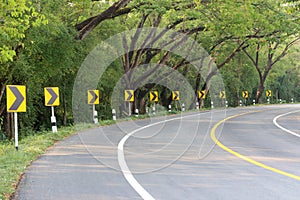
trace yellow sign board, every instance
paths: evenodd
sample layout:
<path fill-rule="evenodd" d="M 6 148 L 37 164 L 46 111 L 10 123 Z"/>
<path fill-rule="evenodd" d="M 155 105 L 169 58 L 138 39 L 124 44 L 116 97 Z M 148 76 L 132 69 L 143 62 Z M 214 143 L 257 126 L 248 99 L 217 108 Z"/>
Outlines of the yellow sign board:
<path fill-rule="evenodd" d="M 153 102 L 158 102 L 158 91 L 151 91 L 150 94 L 150 101 Z"/>
<path fill-rule="evenodd" d="M 26 112 L 26 86 L 22 85 L 8 85 L 6 86 L 7 96 L 7 112 Z"/>
<path fill-rule="evenodd" d="M 270 90 L 266 90 L 266 95 L 267 97 L 271 97 L 272 95 L 272 91 Z"/>
<path fill-rule="evenodd" d="M 46 87 L 45 89 L 44 87 L 45 102 L 45 106 L 58 106 L 60 105 L 59 94 L 59 88 L 57 87 Z"/>
<path fill-rule="evenodd" d="M 243 91 L 242 93 L 242 97 L 246 99 L 250 96 L 249 95 L 248 91 Z"/>
<path fill-rule="evenodd" d="M 134 90 L 125 90 L 125 98 L 124 96 L 125 100 L 125 101 L 132 102 L 134 102 Z"/>
<path fill-rule="evenodd" d="M 226 94 L 225 91 L 220 91 L 220 98 L 225 99 L 226 98 Z"/>
<path fill-rule="evenodd" d="M 178 91 L 172 91 L 172 100 L 175 101 L 179 101 L 180 99 L 180 92 Z"/>
<path fill-rule="evenodd" d="M 95 104 L 99 104 L 100 100 L 99 102 L 99 96 L 100 98 L 99 94 L 99 90 L 88 90 L 88 104 L 93 104 L 91 105 Z"/>
<path fill-rule="evenodd" d="M 201 99 L 205 99 L 206 97 L 206 91 L 204 90 L 200 91 L 198 91 L 198 98 Z"/>

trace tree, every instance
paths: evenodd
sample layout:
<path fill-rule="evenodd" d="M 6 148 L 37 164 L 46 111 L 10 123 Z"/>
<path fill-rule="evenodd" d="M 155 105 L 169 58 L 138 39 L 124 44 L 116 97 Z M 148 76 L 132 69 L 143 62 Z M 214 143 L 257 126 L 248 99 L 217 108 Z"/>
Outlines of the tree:
<path fill-rule="evenodd" d="M 12 0 L 10 1 L 4 1 L 0 2 L 0 67 L 0 104 L 5 105 L 3 98 L 4 97 L 5 87 L 8 82 L 13 84 L 20 83 L 16 79 L 12 77 L 15 69 L 14 61 L 19 57 L 20 52 L 24 47 L 24 41 L 26 37 L 27 31 L 31 28 L 41 26 L 39 25 L 48 23 L 44 16 L 38 13 L 35 9 L 31 2 L 24 0 Z M 4 124 L 11 124 L 12 119 L 8 113 L 5 119 L 9 122 Z M 0 111 L 0 116 L 4 117 L 3 116 L 6 106 L 1 106 Z M 7 132 L 11 134 L 11 130 L 12 128 L 8 125 L 6 128 Z"/>

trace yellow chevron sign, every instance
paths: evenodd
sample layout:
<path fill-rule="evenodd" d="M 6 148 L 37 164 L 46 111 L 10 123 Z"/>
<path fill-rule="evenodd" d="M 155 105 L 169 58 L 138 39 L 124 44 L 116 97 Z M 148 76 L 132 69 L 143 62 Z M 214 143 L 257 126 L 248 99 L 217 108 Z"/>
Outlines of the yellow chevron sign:
<path fill-rule="evenodd" d="M 134 90 L 125 90 L 125 101 L 132 102 L 134 102 Z"/>
<path fill-rule="evenodd" d="M 153 102 L 158 102 L 158 91 L 151 91 L 150 94 L 150 101 Z"/>
<path fill-rule="evenodd" d="M 250 96 L 249 95 L 248 91 L 243 91 L 242 93 L 242 97 L 246 99 Z"/>
<path fill-rule="evenodd" d="M 45 102 L 45 106 L 59 106 L 60 103 L 59 98 L 59 88 L 57 87 L 46 87 L 45 89 L 44 87 Z"/>
<path fill-rule="evenodd" d="M 204 90 L 200 91 L 198 91 L 198 98 L 201 99 L 205 99 L 206 97 L 206 91 Z"/>
<path fill-rule="evenodd" d="M 95 104 L 99 104 L 99 90 L 88 90 L 88 104 L 92 104 L 91 105 Z"/>
<path fill-rule="evenodd" d="M 267 97 L 271 97 L 272 95 L 272 91 L 270 90 L 266 90 L 266 95 Z"/>
<path fill-rule="evenodd" d="M 26 86 L 22 85 L 8 85 L 6 86 L 7 98 L 7 112 L 26 112 Z"/>
<path fill-rule="evenodd" d="M 226 94 L 225 91 L 220 91 L 220 98 L 225 99 L 226 98 Z"/>
<path fill-rule="evenodd" d="M 172 91 L 172 100 L 175 101 L 179 101 L 180 99 L 180 92 L 178 91 Z"/>

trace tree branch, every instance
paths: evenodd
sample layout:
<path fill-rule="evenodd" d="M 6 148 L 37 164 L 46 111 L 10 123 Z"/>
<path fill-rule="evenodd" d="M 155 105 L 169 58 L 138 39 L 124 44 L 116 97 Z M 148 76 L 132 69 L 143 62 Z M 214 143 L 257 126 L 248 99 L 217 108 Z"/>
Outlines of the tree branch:
<path fill-rule="evenodd" d="M 75 27 L 79 32 L 78 39 L 82 40 L 99 24 L 103 21 L 107 19 L 111 19 L 121 15 L 129 13 L 132 10 L 129 8 L 125 8 L 131 0 L 118 0 L 120 1 L 116 2 L 112 5 L 109 8 L 98 15 L 90 18 L 75 26 Z M 123 10 L 121 9 L 124 8 Z"/>

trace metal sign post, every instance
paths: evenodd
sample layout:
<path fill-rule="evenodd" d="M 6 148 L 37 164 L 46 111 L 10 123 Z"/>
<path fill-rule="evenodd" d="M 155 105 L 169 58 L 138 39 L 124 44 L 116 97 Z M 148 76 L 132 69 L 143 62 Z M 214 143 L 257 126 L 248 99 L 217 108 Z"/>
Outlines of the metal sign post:
<path fill-rule="evenodd" d="M 92 116 L 93 122 L 94 124 L 98 124 L 98 112 L 96 110 L 95 105 L 98 104 L 99 104 L 100 100 L 99 101 L 100 96 L 99 94 L 99 90 L 88 90 L 88 94 L 87 92 L 88 98 L 88 104 L 91 105 L 92 105 Z"/>
<path fill-rule="evenodd" d="M 93 109 L 92 107 L 93 111 L 93 120 L 95 124 L 96 124 L 100 123 L 98 121 L 98 113 L 95 108 L 95 104 L 92 105 Z"/>
<path fill-rule="evenodd" d="M 131 112 L 131 102 L 134 102 L 134 90 L 125 90 L 124 93 L 124 99 L 127 103 L 128 101 L 128 107 L 129 111 L 128 114 L 130 117 L 132 113 Z"/>
<path fill-rule="evenodd" d="M 18 121 L 17 112 L 14 112 L 14 124 L 15 138 L 15 146 L 17 152 L 18 150 Z"/>
<path fill-rule="evenodd" d="M 57 131 L 56 119 L 54 111 L 54 107 L 52 105 L 51 107 L 51 113 L 52 113 L 51 117 L 52 131 L 54 133 L 58 132 Z"/>
<path fill-rule="evenodd" d="M 17 112 L 26 112 L 26 86 L 22 85 L 8 85 L 6 86 L 7 98 L 7 112 L 9 113 L 13 113 L 14 117 L 14 123 L 15 141 L 15 147 L 18 152 L 18 119 Z"/>
<path fill-rule="evenodd" d="M 129 112 L 128 110 L 128 115 L 131 116 L 131 102 L 128 102 L 128 106 Z"/>
<path fill-rule="evenodd" d="M 54 106 L 59 106 L 60 102 L 59 97 L 59 88 L 57 87 L 46 87 L 45 89 L 44 87 L 45 102 L 45 106 L 51 106 L 51 120 L 52 132 L 55 133 L 57 132 L 56 117 L 55 118 Z"/>
<path fill-rule="evenodd" d="M 152 108 L 152 112 L 154 116 L 156 113 L 156 104 L 154 103 Z"/>

